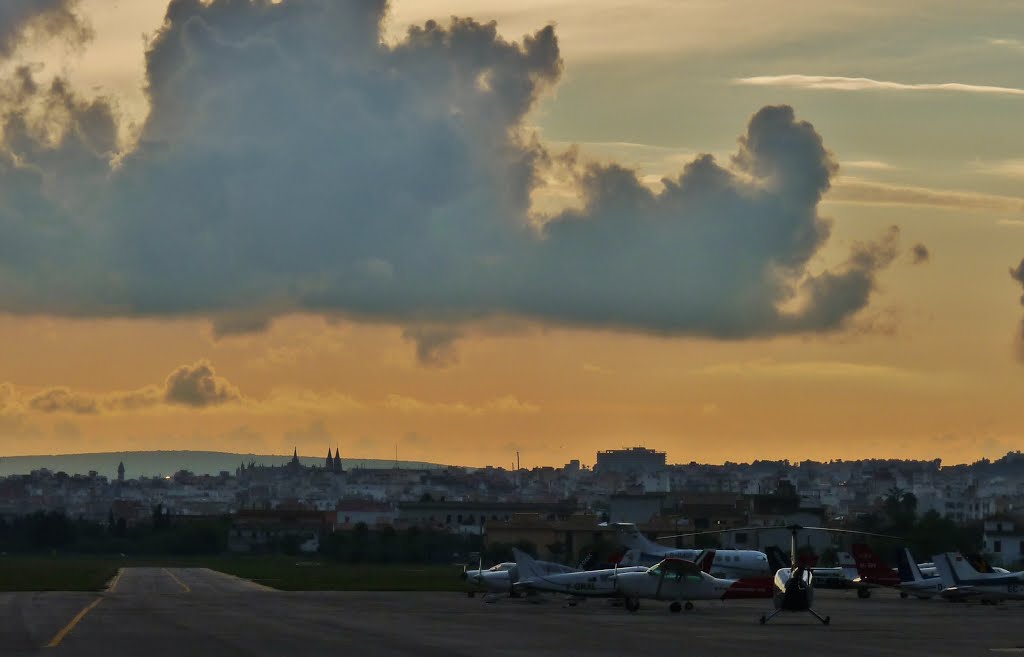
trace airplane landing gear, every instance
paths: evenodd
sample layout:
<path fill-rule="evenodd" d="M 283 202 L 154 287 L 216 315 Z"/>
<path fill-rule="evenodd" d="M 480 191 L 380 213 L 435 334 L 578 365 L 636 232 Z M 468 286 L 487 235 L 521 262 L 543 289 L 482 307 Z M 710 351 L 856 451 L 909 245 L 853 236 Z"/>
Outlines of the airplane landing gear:
<path fill-rule="evenodd" d="M 467 591 L 467 597 L 472 598 L 476 597 L 475 596 L 475 591 Z"/>
<path fill-rule="evenodd" d="M 669 608 L 672 613 L 679 613 L 682 608 L 681 602 L 675 601 L 671 603 Z"/>
<path fill-rule="evenodd" d="M 684 606 L 685 611 L 691 611 L 694 609 L 694 605 L 691 601 L 687 601 Z"/>
<path fill-rule="evenodd" d="M 824 625 L 830 625 L 830 616 L 822 617 L 817 612 L 810 608 L 807 610 Z"/>
<path fill-rule="evenodd" d="M 908 598 L 908 593 L 905 591 L 901 591 L 900 593 L 900 597 L 901 599 L 905 599 Z"/>
<path fill-rule="evenodd" d="M 871 593 L 870 589 L 866 588 L 858 588 L 857 592 L 858 598 L 865 599 L 870 597 Z"/>
<path fill-rule="evenodd" d="M 627 611 L 631 613 L 635 613 L 639 609 L 640 605 L 639 598 L 625 598 L 624 605 Z"/>

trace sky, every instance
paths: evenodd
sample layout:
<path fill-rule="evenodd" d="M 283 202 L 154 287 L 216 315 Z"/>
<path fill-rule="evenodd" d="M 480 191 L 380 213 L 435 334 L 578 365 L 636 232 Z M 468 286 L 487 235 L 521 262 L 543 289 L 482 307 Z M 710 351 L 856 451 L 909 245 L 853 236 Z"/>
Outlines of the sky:
<path fill-rule="evenodd" d="M 503 466 L 593 463 L 597 450 L 641 445 L 666 451 L 670 462 L 914 457 L 964 463 L 1024 448 L 1024 69 L 1024 8 L 1017 2 L 878 1 L 525 0 L 516 4 L 491 0 L 280 0 L 10 0 L 0 10 L 0 456 L 167 448 L 317 455 L 337 446 L 344 456 Z"/>

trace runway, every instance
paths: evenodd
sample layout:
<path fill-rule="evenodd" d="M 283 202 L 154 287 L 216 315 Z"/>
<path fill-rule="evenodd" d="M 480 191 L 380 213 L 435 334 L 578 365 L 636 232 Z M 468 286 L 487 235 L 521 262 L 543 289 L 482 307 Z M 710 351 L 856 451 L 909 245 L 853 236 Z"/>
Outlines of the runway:
<path fill-rule="evenodd" d="M 757 621 L 767 601 L 704 602 L 692 612 L 671 614 L 664 603 L 645 602 L 635 615 L 596 599 L 571 609 L 555 599 L 539 604 L 507 598 L 493 604 L 451 593 L 278 592 L 207 569 L 125 568 L 108 591 L 100 594 L 38 593 L 0 594 L 0 655 L 63 655 L 81 657 L 335 656 L 346 653 L 369 657 L 398 655 L 539 657 L 570 654 L 604 656 L 685 654 L 689 656 L 752 654 L 773 656 L 818 655 L 954 656 L 1024 654 L 1024 606 L 1012 604 L 997 607 L 899 599 L 894 592 L 877 591 L 870 600 L 860 600 L 851 592 L 820 591 L 816 607 L 833 620 L 826 628 L 806 614 L 783 614 L 763 628 Z"/>

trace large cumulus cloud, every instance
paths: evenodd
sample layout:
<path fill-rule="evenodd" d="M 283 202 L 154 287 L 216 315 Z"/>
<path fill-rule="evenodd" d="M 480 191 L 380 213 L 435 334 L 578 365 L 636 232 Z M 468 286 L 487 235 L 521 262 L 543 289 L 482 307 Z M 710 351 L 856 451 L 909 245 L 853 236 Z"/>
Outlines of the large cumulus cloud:
<path fill-rule="evenodd" d="M 835 329 L 868 303 L 876 273 L 896 256 L 895 234 L 855 248 L 846 263 L 831 271 L 810 272 L 807 265 L 828 238 L 829 226 L 816 209 L 837 168 L 816 130 L 787 107 L 765 107 L 753 115 L 730 164 L 701 155 L 656 192 L 642 185 L 635 171 L 616 165 L 587 165 L 551 153 L 524 130 L 524 118 L 562 73 L 555 30 L 549 25 L 513 44 L 497 36 L 496 26 L 461 18 L 414 28 L 395 46 L 382 43 L 385 1 L 174 0 L 145 58 L 151 108 L 135 146 L 116 155 L 116 114 L 104 99 L 79 99 L 59 80 L 43 86 L 25 69 L 7 85 L 0 171 L 0 310 L 85 315 L 204 315 L 219 321 L 221 331 L 265 325 L 265 318 L 299 309 L 402 323 L 425 361 L 450 362 L 447 349 L 458 330 L 420 330 L 495 314 L 524 316 L 552 323 L 668 333 L 737 337 Z M 531 192 L 548 169 L 571 168 L 585 205 L 549 218 L 539 230 L 528 220 Z"/>

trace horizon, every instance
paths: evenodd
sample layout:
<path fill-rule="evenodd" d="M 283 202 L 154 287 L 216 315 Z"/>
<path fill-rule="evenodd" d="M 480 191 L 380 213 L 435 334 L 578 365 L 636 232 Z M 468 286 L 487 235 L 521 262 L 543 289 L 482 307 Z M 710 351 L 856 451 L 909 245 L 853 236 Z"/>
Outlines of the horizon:
<path fill-rule="evenodd" d="M 1024 133 L 1020 129 L 1024 43 L 1005 26 L 1024 23 L 1024 8 L 990 0 L 933 11 L 929 0 L 706 4 L 567 0 L 510 8 L 493 0 L 350 3 L 54 0 L 20 4 L 0 25 L 0 241 L 0 338 L 0 400 L 0 452 L 105 452 L 160 448 L 287 453 L 340 444 L 371 459 L 497 464 L 519 451 L 548 466 L 625 444 L 657 444 L 673 458 L 713 463 L 767 459 L 940 458 L 949 464 L 996 458 L 1024 445 Z"/>
<path fill-rule="evenodd" d="M 697 461 L 674 461 L 670 458 L 666 459 L 666 466 L 686 466 L 691 464 L 713 466 L 740 465 L 752 465 L 758 462 L 787 462 L 793 467 L 798 467 L 804 462 L 823 464 L 840 462 L 875 461 L 898 461 L 927 463 L 937 459 L 941 461 L 940 467 L 972 466 L 984 462 L 994 462 L 1009 456 L 1021 454 L 1021 450 L 1011 450 L 996 458 L 983 457 L 970 462 L 947 462 L 939 457 L 922 458 L 875 457 L 818 459 L 756 458 L 748 460 L 713 462 Z M 0 456 L 0 464 L 6 459 L 44 459 L 48 458 L 116 456 L 126 454 L 200 454 L 268 458 L 291 459 L 293 454 L 283 454 L 210 450 L 130 450 L 99 452 L 6 455 Z M 491 467 L 505 469 L 503 465 L 496 463 L 480 465 L 463 464 L 454 462 L 430 461 L 397 459 L 400 464 L 424 465 L 476 469 Z M 394 463 L 396 459 L 341 455 L 342 464 L 348 462 L 365 462 Z M 567 465 L 569 461 L 557 465 L 553 463 L 538 463 L 520 467 L 525 470 L 549 467 L 559 468 Z M 326 456 L 298 453 L 298 459 L 312 461 L 322 461 Z M 579 461 L 582 467 L 593 468 L 595 463 L 579 459 L 569 459 Z M 630 449 L 628 446 L 618 449 Z M 513 464 L 511 471 L 516 469 Z"/>

